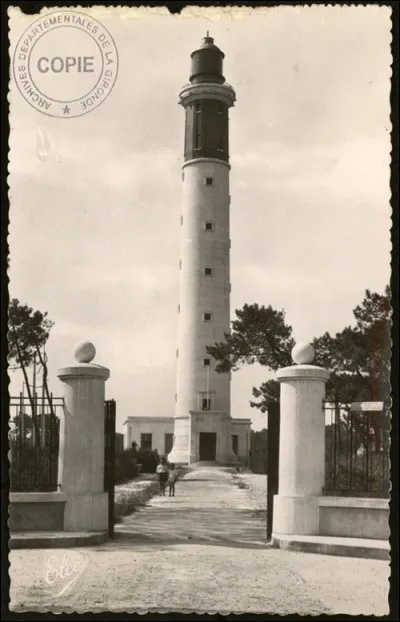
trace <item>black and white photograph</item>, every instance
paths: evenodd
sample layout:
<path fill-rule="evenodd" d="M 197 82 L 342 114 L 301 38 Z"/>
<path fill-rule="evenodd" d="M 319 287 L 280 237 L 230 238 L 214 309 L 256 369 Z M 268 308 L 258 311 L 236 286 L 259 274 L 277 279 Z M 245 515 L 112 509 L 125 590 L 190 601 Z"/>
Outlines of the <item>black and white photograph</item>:
<path fill-rule="evenodd" d="M 175 15 L 166 7 L 49 4 L 35 13 L 8 6 L 9 50 L 8 256 L 9 498 L 8 502 L 10 610 L 15 613 L 137 613 L 321 615 L 389 615 L 390 573 L 391 423 L 396 414 L 391 398 L 392 299 L 391 284 L 391 7 L 376 5 L 187 6 Z"/>

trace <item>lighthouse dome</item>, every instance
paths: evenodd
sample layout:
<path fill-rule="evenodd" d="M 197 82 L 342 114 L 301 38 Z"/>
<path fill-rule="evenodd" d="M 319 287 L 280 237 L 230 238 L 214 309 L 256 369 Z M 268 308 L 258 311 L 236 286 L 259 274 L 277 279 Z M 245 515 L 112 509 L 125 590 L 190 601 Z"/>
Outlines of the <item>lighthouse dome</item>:
<path fill-rule="evenodd" d="M 224 54 L 214 43 L 214 39 L 207 34 L 207 36 L 203 38 L 200 48 L 191 53 L 191 57 L 192 61 L 191 68 L 190 82 L 194 84 L 201 82 L 213 82 L 221 84 L 225 82 L 225 79 L 223 75 L 223 62 Z"/>

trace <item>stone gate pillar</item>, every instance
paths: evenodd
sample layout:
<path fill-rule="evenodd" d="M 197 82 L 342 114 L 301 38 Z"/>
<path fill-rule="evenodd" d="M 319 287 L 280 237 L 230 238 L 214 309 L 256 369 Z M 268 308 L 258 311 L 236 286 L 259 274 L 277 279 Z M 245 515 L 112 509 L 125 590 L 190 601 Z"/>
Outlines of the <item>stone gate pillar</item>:
<path fill-rule="evenodd" d="M 111 372 L 106 368 L 92 363 L 96 351 L 92 343 L 85 342 L 75 345 L 74 354 L 77 363 L 61 369 L 56 373 L 64 386 L 64 414 L 61 421 L 60 432 L 60 445 L 58 475 L 61 491 L 67 495 L 64 517 L 64 530 L 69 531 L 106 531 L 108 527 L 108 496 L 104 489 L 104 417 L 105 383 Z"/>
<path fill-rule="evenodd" d="M 310 364 L 314 358 L 314 350 L 310 344 L 297 344 L 292 351 L 292 357 L 296 365 L 281 369 L 276 373 L 280 384 L 280 413 L 279 470 L 279 483 L 278 494 L 274 496 L 273 530 L 272 536 L 281 534 L 314 535 L 319 533 L 318 497 L 322 495 L 325 476 L 325 419 L 323 401 L 325 397 L 325 386 L 330 374 L 327 370 Z"/>

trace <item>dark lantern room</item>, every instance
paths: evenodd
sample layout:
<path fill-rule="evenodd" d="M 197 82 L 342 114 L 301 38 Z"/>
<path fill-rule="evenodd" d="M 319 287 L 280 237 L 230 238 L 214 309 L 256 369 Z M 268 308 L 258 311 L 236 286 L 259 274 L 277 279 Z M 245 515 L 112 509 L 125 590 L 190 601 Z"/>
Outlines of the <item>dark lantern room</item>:
<path fill-rule="evenodd" d="M 214 40 L 207 31 L 207 36 L 203 38 L 201 46 L 191 54 L 191 69 L 190 82 L 193 84 L 204 82 L 208 83 L 212 82 L 222 84 L 226 81 L 223 75 L 223 63 L 224 53 L 214 44 Z"/>

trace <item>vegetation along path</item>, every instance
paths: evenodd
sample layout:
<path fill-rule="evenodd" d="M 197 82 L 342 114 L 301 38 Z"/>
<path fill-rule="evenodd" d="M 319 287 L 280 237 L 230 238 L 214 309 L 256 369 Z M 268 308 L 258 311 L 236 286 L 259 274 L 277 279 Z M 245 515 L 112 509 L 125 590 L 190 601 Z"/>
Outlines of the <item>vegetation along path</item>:
<path fill-rule="evenodd" d="M 177 484 L 175 498 L 156 496 L 145 506 L 128 516 L 117 526 L 115 539 L 103 545 L 69 550 L 15 550 L 10 553 L 11 607 L 13 611 L 94 612 L 123 612 L 168 611 L 221 613 L 242 612 L 281 614 L 361 614 L 384 615 L 387 611 L 388 563 L 380 560 L 355 559 L 298 553 L 271 549 L 265 543 L 266 477 L 261 475 L 245 474 L 236 475 L 223 470 L 202 468 L 189 473 Z M 70 575 L 65 571 L 67 567 L 76 569 Z"/>

